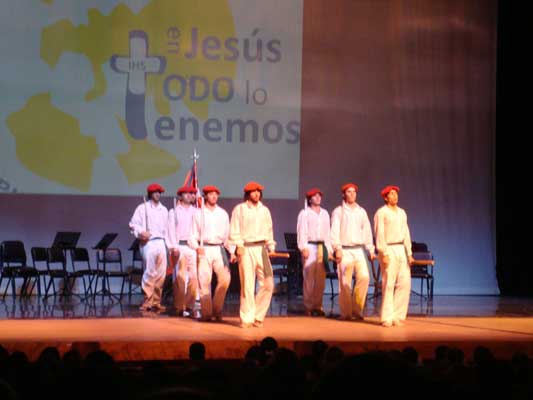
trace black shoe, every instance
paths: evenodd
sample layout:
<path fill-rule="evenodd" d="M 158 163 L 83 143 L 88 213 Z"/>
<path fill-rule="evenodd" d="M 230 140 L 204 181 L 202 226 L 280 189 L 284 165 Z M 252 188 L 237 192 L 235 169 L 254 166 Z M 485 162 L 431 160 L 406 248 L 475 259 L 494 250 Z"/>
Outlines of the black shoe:
<path fill-rule="evenodd" d="M 164 312 L 168 309 L 167 308 L 159 303 L 158 304 L 154 304 L 152 307 L 153 310 L 159 312 Z"/>

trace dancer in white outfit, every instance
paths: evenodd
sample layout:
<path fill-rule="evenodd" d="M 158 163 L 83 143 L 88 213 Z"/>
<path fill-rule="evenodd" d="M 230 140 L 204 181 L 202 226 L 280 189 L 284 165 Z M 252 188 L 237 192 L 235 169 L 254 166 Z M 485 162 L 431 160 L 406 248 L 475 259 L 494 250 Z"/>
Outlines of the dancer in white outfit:
<path fill-rule="evenodd" d="M 198 209 L 195 206 L 194 194 L 197 190 L 191 186 L 183 186 L 176 191 L 179 199 L 174 209 L 170 210 L 168 217 L 169 233 L 169 245 L 171 253 L 173 266 L 173 286 L 174 306 L 178 316 L 187 316 L 194 317 L 194 308 L 196 300 L 198 286 L 197 273 L 197 258 L 195 250 L 190 247 L 188 242 L 191 232 L 193 218 Z"/>
<path fill-rule="evenodd" d="M 215 186 L 204 186 L 205 205 L 198 209 L 194 217 L 190 237 L 188 242 L 190 247 L 198 253 L 198 280 L 200 292 L 201 316 L 201 321 L 209 321 L 213 318 L 217 321 L 222 321 L 222 311 L 226 294 L 229 286 L 231 277 L 229 267 L 229 263 L 235 260 L 234 250 L 235 246 L 230 247 L 228 242 L 229 230 L 229 217 L 227 212 L 217 205 L 218 197 L 221 191 Z M 211 291 L 211 284 L 213 271 L 216 275 L 217 284 L 213 297 Z M 231 255 L 231 261 L 227 256 L 226 248 Z"/>
<path fill-rule="evenodd" d="M 369 267 L 367 259 L 371 262 L 375 259 L 371 226 L 366 211 L 356 202 L 358 186 L 352 183 L 347 183 L 341 187 L 344 202 L 334 210 L 332 214 L 331 240 L 335 253 L 339 283 L 339 298 L 340 318 L 346 320 L 356 319 L 361 320 L 365 319 L 363 314 L 369 283 Z M 352 278 L 355 271 L 355 288 L 352 295 Z"/>
<path fill-rule="evenodd" d="M 148 200 L 139 205 L 136 209 L 129 224 L 130 229 L 133 235 L 140 240 L 140 251 L 142 255 L 145 268 L 142 279 L 142 288 L 144 295 L 144 301 L 140 308 L 143 311 L 153 310 L 156 311 L 164 311 L 165 307 L 161 303 L 162 288 L 166 274 L 167 260 L 168 222 L 168 211 L 160 202 L 161 195 L 165 190 L 161 185 L 154 183 L 147 187 Z"/>
<path fill-rule="evenodd" d="M 263 186 L 255 182 L 250 182 L 244 187 L 245 201 L 235 207 L 232 213 L 230 225 L 230 243 L 236 246 L 236 253 L 239 264 L 239 270 L 241 290 L 240 295 L 240 319 L 242 328 L 257 327 L 262 327 L 264 319 L 270 305 L 274 286 L 272 268 L 267 252 L 274 252 L 276 243 L 273 238 L 272 218 L 269 209 L 261 203 Z M 256 275 L 260 286 L 255 296 Z"/>
<path fill-rule="evenodd" d="M 398 207 L 399 187 L 390 185 L 385 187 L 380 193 L 386 204 L 377 211 L 374 217 L 374 227 L 379 260 L 382 273 L 382 295 L 381 322 L 384 327 L 399 326 L 404 325 L 408 309 L 411 286 L 410 266 L 413 262 L 410 234 L 407 222 L 407 216 L 404 210 Z"/>
<path fill-rule="evenodd" d="M 301 253 L 303 264 L 303 299 L 306 315 L 324 316 L 323 303 L 323 298 L 326 276 L 326 272 L 329 268 L 329 259 L 333 254 L 330 237 L 330 220 L 329 213 L 320 206 L 323 194 L 321 190 L 317 188 L 312 188 L 306 194 L 307 206 L 299 212 L 297 223 L 297 239 L 298 247 Z"/>

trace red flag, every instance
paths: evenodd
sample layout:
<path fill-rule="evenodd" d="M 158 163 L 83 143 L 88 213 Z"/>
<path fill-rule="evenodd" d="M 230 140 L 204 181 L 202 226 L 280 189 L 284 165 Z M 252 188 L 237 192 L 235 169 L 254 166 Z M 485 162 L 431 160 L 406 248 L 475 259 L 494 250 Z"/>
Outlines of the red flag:
<path fill-rule="evenodd" d="M 201 208 L 202 204 L 202 199 L 199 187 L 198 178 L 198 168 L 197 163 L 198 155 L 195 150 L 193 156 L 193 163 L 189 171 L 186 176 L 184 181 L 183 186 L 191 186 L 195 188 L 196 192 L 196 197 L 197 207 Z"/>

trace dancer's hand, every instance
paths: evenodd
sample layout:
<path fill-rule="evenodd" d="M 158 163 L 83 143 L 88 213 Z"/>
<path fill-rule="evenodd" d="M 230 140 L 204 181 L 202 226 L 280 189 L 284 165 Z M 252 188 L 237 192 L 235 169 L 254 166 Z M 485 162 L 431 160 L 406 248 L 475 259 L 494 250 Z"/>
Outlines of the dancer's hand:
<path fill-rule="evenodd" d="M 336 263 L 340 265 L 342 261 L 342 251 L 341 249 L 337 249 L 335 252 L 335 257 Z"/>
<path fill-rule="evenodd" d="M 139 234 L 139 238 L 140 240 L 145 242 L 148 241 L 151 236 L 151 233 L 147 231 L 143 231 Z"/>

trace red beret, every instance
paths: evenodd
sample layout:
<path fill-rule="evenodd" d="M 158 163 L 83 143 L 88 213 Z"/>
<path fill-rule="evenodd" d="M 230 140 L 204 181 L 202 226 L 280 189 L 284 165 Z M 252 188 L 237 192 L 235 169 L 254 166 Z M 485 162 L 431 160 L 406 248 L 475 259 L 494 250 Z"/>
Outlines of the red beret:
<path fill-rule="evenodd" d="M 358 191 L 358 185 L 353 183 L 345 183 L 341 188 L 341 192 L 344 193 L 347 189 L 352 188 L 354 188 L 357 193 Z"/>
<path fill-rule="evenodd" d="M 153 184 L 148 185 L 146 190 L 147 190 L 148 193 L 158 192 L 162 193 L 166 191 L 165 190 L 160 184 L 156 183 L 151 183 Z"/>
<path fill-rule="evenodd" d="M 313 196 L 318 193 L 322 196 L 324 196 L 323 195 L 322 191 L 318 188 L 312 188 L 306 192 L 306 197 L 309 198 Z"/>
<path fill-rule="evenodd" d="M 206 194 L 210 192 L 217 192 L 220 196 L 220 191 L 216 186 L 212 185 L 208 185 L 203 188 L 203 193 Z"/>
<path fill-rule="evenodd" d="M 262 191 L 264 188 L 262 185 L 256 182 L 252 181 L 250 181 L 245 185 L 244 189 L 243 189 L 245 193 L 253 191 L 258 190 Z"/>
<path fill-rule="evenodd" d="M 382 197 L 386 197 L 391 190 L 395 190 L 398 193 L 400 190 L 401 189 L 397 186 L 392 185 L 388 185 L 382 189 L 381 194 Z"/>
<path fill-rule="evenodd" d="M 193 194 L 197 192 L 197 190 L 192 186 L 181 186 L 177 191 L 177 195 L 180 195 L 184 193 L 193 193 Z"/>

